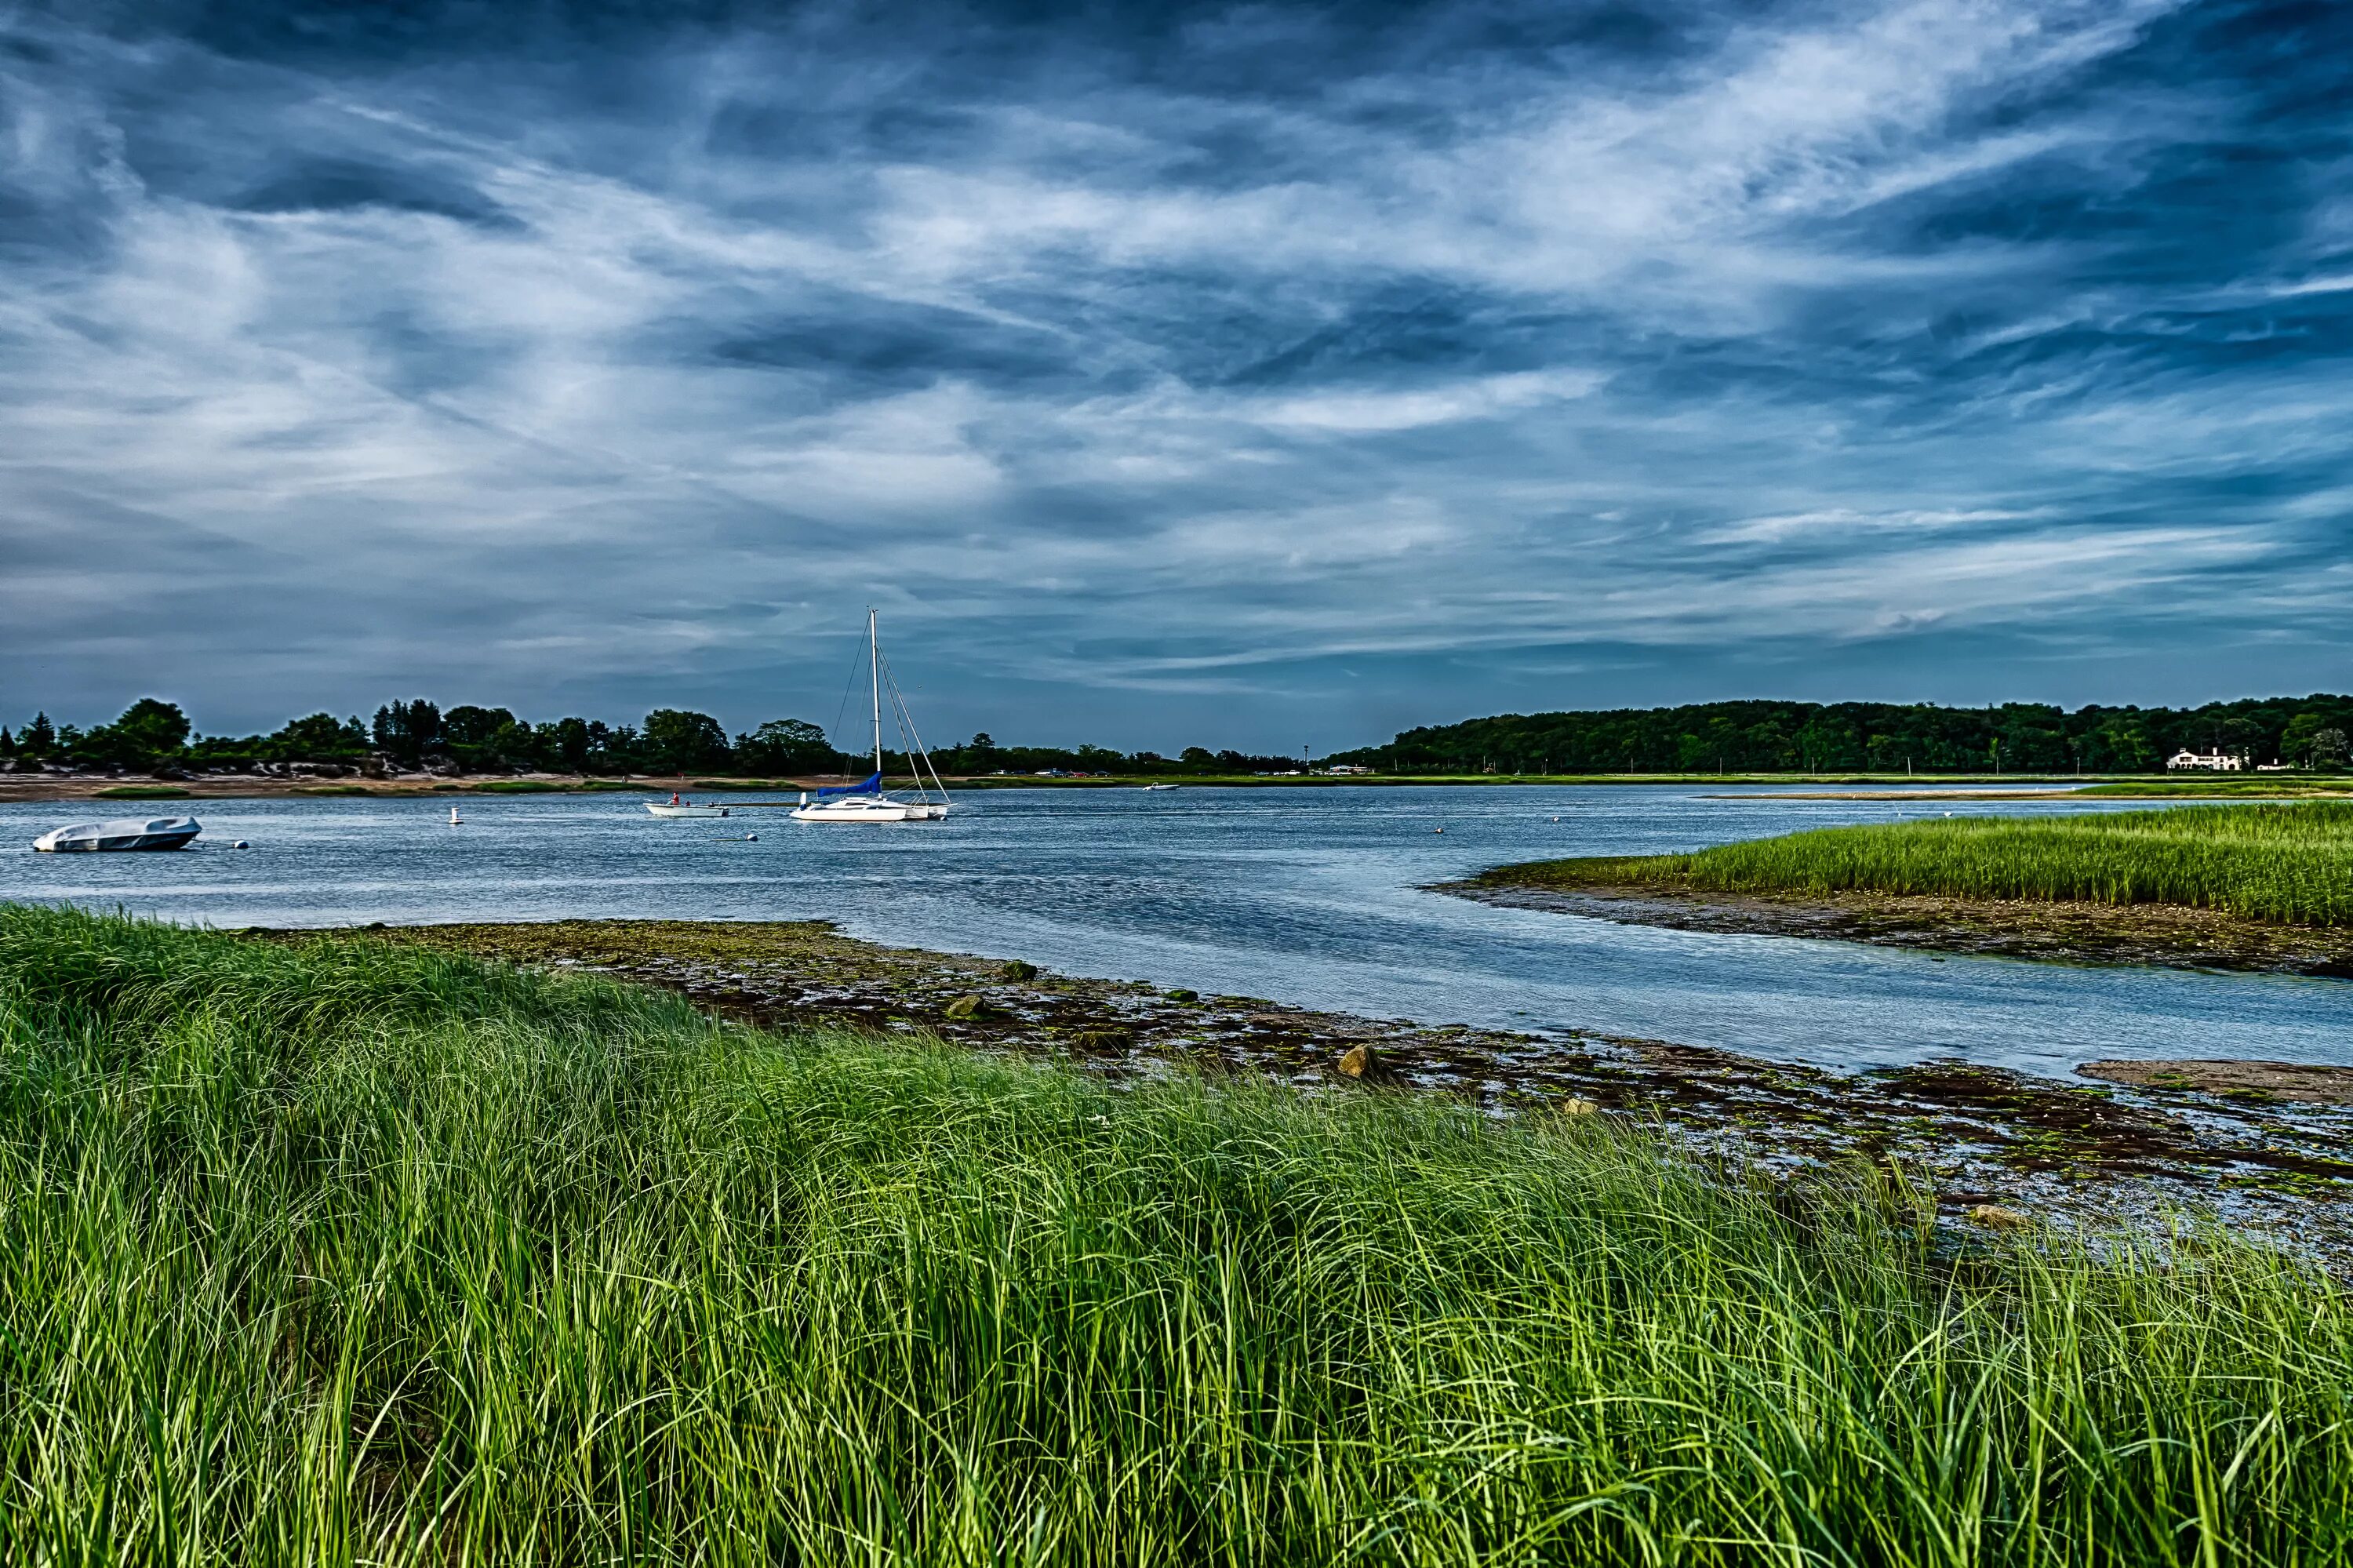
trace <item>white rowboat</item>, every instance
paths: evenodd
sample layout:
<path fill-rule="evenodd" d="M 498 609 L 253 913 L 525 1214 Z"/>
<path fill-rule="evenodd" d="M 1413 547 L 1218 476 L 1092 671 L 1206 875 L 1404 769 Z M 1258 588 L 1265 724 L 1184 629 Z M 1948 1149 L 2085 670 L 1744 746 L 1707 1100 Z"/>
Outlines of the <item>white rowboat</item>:
<path fill-rule="evenodd" d="M 33 848 L 41 853 L 146 851 L 175 850 L 185 847 L 201 831 L 199 822 L 193 818 L 178 817 L 145 820 L 129 819 L 63 826 L 35 839 Z"/>
<path fill-rule="evenodd" d="M 730 809 L 724 806 L 681 801 L 677 803 L 657 802 L 645 802 L 645 809 L 650 813 L 659 817 L 724 818 L 730 814 Z"/>

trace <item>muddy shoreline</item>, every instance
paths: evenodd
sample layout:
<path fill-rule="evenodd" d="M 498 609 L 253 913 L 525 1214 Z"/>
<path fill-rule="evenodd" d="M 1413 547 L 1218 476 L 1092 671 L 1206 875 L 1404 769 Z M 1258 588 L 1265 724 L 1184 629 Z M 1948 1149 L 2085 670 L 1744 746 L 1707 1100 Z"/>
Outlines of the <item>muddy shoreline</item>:
<path fill-rule="evenodd" d="M 1493 1114 L 1600 1114 L 1651 1128 L 1683 1147 L 1784 1173 L 1868 1160 L 1936 1192 L 1941 1214 L 1961 1224 L 1977 1206 L 1993 1203 L 2063 1225 L 2105 1229 L 2125 1219 L 2159 1232 L 2190 1212 L 2272 1234 L 2353 1274 L 2353 1070 L 2294 1070 L 2271 1089 L 2200 1075 L 2197 1064 L 2097 1064 L 2137 1071 L 2141 1082 L 2065 1083 L 1949 1061 L 1845 1075 L 1711 1049 L 1580 1032 L 1525 1034 L 1318 1012 L 1260 999 L 1163 991 L 1139 982 L 1055 974 L 1027 964 L 857 941 L 821 923 L 573 921 L 542 924 L 369 927 L 364 933 L 560 971 L 601 973 L 673 989 L 711 1011 L 770 1026 L 929 1033 L 983 1051 L 1051 1058 L 1118 1079 L 1184 1070 L 1271 1078 L 1312 1093 L 1419 1092 L 1456 1096 Z M 315 933 L 258 933 L 298 940 Z"/>
<path fill-rule="evenodd" d="M 1675 884 L 1548 881 L 1503 867 L 1479 878 L 1434 885 L 1436 890 L 1485 903 L 1694 931 L 1826 938 L 1985 957 L 2353 978 L 2353 931 L 2262 924 L 2216 911 L 2169 906 L 2114 906 L 2084 902 L 1964 898 L 1864 893 L 1731 894 Z"/>

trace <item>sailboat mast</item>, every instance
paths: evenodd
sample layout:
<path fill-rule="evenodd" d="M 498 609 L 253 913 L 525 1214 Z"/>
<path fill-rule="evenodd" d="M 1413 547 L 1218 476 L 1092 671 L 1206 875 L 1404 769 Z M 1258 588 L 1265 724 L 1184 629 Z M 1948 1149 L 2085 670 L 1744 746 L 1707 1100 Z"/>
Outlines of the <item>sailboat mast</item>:
<path fill-rule="evenodd" d="M 875 769 L 879 789 L 882 769 L 882 747 L 880 715 L 879 641 L 876 623 L 876 611 L 870 606 L 870 656 L 872 705 Z"/>

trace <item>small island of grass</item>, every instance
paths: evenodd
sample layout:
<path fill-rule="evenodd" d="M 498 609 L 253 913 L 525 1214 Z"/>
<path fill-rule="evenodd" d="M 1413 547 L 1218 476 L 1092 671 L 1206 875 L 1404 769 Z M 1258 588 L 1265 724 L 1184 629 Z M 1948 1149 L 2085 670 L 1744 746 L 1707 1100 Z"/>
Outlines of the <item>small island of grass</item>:
<path fill-rule="evenodd" d="M 1829 828 L 1666 855 L 1559 860 L 1499 867 L 1448 889 L 1470 895 L 1684 928 L 1775 932 L 2026 956 L 2353 974 L 2353 803 L 2309 801 L 2042 818 L 1974 817 Z"/>

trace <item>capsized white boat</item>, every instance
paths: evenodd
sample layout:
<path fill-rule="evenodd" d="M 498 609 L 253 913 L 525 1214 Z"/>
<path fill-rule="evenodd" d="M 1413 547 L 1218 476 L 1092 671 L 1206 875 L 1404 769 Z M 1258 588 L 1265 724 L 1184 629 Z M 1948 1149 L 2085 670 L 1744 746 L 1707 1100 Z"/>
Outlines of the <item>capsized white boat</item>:
<path fill-rule="evenodd" d="M 904 700 L 880 655 L 876 611 L 869 609 L 870 668 L 874 774 L 858 784 L 802 792 L 800 804 L 791 813 L 794 820 L 807 821 L 886 823 L 941 820 L 947 814 L 949 800 L 907 711 Z M 883 757 L 881 719 L 886 688 L 913 770 L 915 789 L 892 793 L 882 789 Z M 923 787 L 927 773 L 931 787 Z"/>
<path fill-rule="evenodd" d="M 176 817 L 155 819 L 123 819 L 60 827 L 34 839 L 34 848 L 40 853 L 56 853 L 176 850 L 186 846 L 201 832 L 200 823 L 193 818 Z"/>

